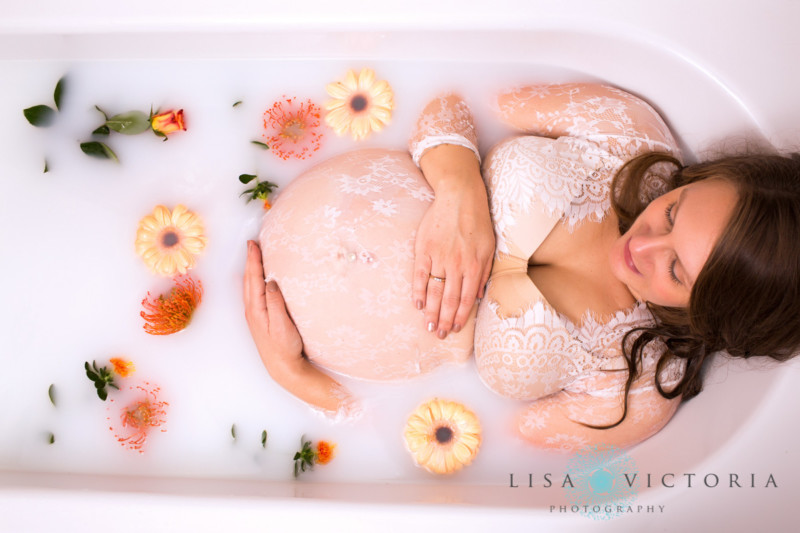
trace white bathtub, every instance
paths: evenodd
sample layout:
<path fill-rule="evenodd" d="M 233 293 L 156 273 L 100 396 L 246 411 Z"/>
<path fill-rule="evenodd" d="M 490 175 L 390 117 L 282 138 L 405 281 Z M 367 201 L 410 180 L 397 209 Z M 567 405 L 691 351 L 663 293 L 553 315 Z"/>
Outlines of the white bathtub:
<path fill-rule="evenodd" d="M 800 77 L 795 66 L 800 40 L 793 26 L 800 16 L 800 1 L 776 0 L 751 8 L 748 2 L 680 0 L 668 9 L 637 1 L 594 2 L 492 1 L 491 7 L 469 8 L 462 2 L 397 1 L 395 11 L 363 2 L 304 2 L 302 8 L 245 1 L 227 1 L 224 6 L 198 6 L 196 2 L 137 2 L 135 8 L 86 0 L 67 4 L 53 1 L 5 6 L 0 26 L 0 66 L 14 60 L 128 60 L 162 58 L 186 60 L 286 58 L 292 60 L 431 60 L 461 62 L 502 61 L 518 65 L 554 66 L 607 81 L 645 97 L 664 114 L 688 154 L 700 154 L 730 135 L 766 140 L 781 149 L 800 148 Z M 509 472 L 499 469 L 495 482 L 463 483 L 418 476 L 386 482 L 276 481 L 215 476 L 199 479 L 179 475 L 107 476 L 80 467 L 51 469 L 8 467 L 0 473 L 0 531 L 250 531 L 365 531 L 436 530 L 487 531 L 680 530 L 786 530 L 793 523 L 795 495 L 800 493 L 800 455 L 797 451 L 800 363 L 779 366 L 735 363 L 720 364 L 708 376 L 704 393 L 682 407 L 663 432 L 629 451 L 641 475 L 651 474 L 653 486 L 639 492 L 636 504 L 658 510 L 629 513 L 603 522 L 550 507 L 565 504 L 557 489 L 509 487 Z M 544 474 L 541 454 L 534 463 L 513 466 L 517 478 Z M 564 473 L 564 458 L 553 457 L 548 472 Z M 719 487 L 705 487 L 700 480 L 709 473 L 720 477 Z M 12 80 L 0 73 L 0 106 Z M 663 474 L 675 474 L 675 488 L 661 485 Z M 2 391 L 4 410 L 13 407 L 15 399 Z M 743 488 L 729 487 L 730 474 L 737 474 Z M 697 474 L 691 489 L 684 482 L 686 472 Z M 0 242 L 7 246 L 9 227 L 2 227 Z M 16 355 L 4 350 L 0 357 L 8 362 Z M 766 487 L 770 474 L 777 487 Z"/>

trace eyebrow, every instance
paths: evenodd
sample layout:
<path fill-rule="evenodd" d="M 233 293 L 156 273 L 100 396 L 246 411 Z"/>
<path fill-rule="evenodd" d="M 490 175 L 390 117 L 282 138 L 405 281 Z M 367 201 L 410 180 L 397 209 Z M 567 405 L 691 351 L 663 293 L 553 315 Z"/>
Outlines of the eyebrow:
<path fill-rule="evenodd" d="M 672 223 L 673 227 L 675 226 L 681 205 L 685 200 L 686 195 L 688 191 L 688 188 L 684 188 L 680 194 L 678 199 L 676 202 L 672 212 Z M 683 272 L 686 280 L 690 282 L 687 285 L 690 289 L 693 285 L 695 280 L 690 277 L 688 272 L 680 259 L 676 251 L 677 264 L 681 265 L 680 266 L 681 272 Z"/>

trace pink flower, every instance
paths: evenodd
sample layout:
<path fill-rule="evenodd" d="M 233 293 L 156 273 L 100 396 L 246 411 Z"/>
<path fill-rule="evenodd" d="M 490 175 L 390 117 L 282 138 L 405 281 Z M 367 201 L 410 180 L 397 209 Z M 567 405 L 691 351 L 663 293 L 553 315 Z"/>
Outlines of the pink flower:
<path fill-rule="evenodd" d="M 318 131 L 321 121 L 321 108 L 309 100 L 297 103 L 295 97 L 289 98 L 285 98 L 278 101 L 264 113 L 264 125 L 266 132 L 264 136 L 267 140 L 270 148 L 277 156 L 285 160 L 290 158 L 303 159 L 310 156 L 320 148 L 322 134 Z"/>

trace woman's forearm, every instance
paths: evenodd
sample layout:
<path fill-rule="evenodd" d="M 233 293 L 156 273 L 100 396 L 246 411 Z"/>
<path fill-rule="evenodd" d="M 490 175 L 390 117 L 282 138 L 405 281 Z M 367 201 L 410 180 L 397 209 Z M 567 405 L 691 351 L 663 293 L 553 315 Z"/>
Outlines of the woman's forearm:
<path fill-rule="evenodd" d="M 486 194 L 480 171 L 480 165 L 473 151 L 462 146 L 447 144 L 442 144 L 427 150 L 420 159 L 420 167 L 425 178 L 434 191 L 436 195 L 456 191 L 471 190 L 485 198 Z"/>
<path fill-rule="evenodd" d="M 288 392 L 304 402 L 329 414 L 335 415 L 352 411 L 355 401 L 343 386 L 309 361 L 304 358 L 288 363 L 270 361 L 262 355 L 262 359 L 272 379 Z"/>

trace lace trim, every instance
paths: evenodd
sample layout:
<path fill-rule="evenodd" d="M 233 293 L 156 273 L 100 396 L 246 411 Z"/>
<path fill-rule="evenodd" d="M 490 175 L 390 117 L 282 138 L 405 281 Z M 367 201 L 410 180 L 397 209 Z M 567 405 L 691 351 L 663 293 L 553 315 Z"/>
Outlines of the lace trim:
<path fill-rule="evenodd" d="M 454 133 L 446 135 L 436 135 L 428 136 L 415 144 L 411 153 L 413 161 L 419 167 L 419 161 L 427 150 L 439 145 L 446 144 L 461 146 L 470 149 L 475 155 L 479 163 L 481 162 L 481 157 L 477 149 L 472 142 L 462 135 Z"/>

